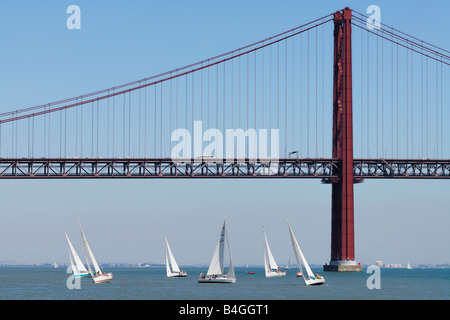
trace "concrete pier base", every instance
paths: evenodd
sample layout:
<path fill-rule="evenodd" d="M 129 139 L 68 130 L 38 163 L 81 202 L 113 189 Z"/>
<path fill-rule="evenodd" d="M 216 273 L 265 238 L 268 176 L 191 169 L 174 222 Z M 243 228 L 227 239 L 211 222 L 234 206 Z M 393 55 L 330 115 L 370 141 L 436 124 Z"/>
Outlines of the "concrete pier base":
<path fill-rule="evenodd" d="M 362 272 L 362 265 L 358 264 L 354 261 L 330 261 L 330 264 L 327 264 L 323 266 L 323 270 L 325 271 L 340 272 Z"/>

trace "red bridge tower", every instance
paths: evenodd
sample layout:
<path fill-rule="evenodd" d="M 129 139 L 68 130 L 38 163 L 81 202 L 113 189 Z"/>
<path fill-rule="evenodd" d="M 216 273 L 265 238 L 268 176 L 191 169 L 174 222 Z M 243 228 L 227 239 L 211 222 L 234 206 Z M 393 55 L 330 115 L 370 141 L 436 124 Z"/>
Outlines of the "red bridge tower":
<path fill-rule="evenodd" d="M 334 68 L 333 91 L 333 139 L 332 148 L 333 158 L 339 159 L 338 179 L 333 181 L 325 181 L 332 184 L 332 206 L 331 239 L 331 262 L 324 266 L 324 271 L 362 271 L 362 266 L 356 263 L 355 259 L 354 236 L 354 193 L 353 186 L 354 182 L 353 171 L 353 140 L 352 117 L 352 61 L 351 24 L 352 12 L 348 7 L 334 14 Z"/>

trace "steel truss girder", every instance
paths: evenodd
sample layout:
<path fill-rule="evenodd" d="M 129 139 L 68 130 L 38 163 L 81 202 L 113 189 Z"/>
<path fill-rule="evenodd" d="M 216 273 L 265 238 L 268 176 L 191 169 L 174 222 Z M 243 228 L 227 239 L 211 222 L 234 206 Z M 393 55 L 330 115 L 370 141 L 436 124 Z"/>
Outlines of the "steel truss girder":
<path fill-rule="evenodd" d="M 213 159 L 201 160 L 191 159 L 187 161 L 174 162 L 169 158 L 115 158 L 108 159 L 86 158 L 78 159 L 60 158 L 48 159 L 17 158 L 13 159 L 0 159 L 0 179 L 52 179 L 75 178 L 233 178 L 318 178 L 326 182 L 336 183 L 340 178 L 340 164 L 338 159 L 300 159 L 284 158 L 274 162 L 244 159 L 231 162 L 219 161 Z M 450 159 L 443 160 L 415 159 L 353 159 L 353 176 L 356 183 L 366 179 L 426 179 L 450 179 Z"/>
<path fill-rule="evenodd" d="M 450 179 L 450 159 L 437 160 L 423 159 L 354 159 L 353 172 L 354 177 L 360 177 L 364 179 L 375 178 L 392 178 L 415 179 Z"/>

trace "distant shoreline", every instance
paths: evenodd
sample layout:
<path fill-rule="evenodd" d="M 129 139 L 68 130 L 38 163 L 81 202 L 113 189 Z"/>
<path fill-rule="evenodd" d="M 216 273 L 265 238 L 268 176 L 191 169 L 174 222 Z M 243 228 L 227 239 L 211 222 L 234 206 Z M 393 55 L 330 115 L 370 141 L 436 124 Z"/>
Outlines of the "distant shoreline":
<path fill-rule="evenodd" d="M 110 262 L 106 263 L 100 263 L 101 266 L 108 267 L 118 267 L 141 268 L 164 268 L 166 264 L 160 263 L 113 263 Z M 4 262 L 0 262 L 0 267 L 45 267 L 54 268 L 54 262 L 24 262 L 6 261 Z M 443 269 L 450 268 L 450 263 L 442 264 L 430 264 L 424 264 L 412 265 L 412 269 L 417 269 L 436 268 Z M 256 268 L 264 268 L 264 265 L 246 265 L 240 264 L 242 265 L 235 265 L 235 267 L 242 268 L 247 268 L 251 269 Z M 208 264 L 186 264 L 182 266 L 186 268 L 208 267 Z M 402 265 L 400 266 L 381 266 L 382 269 L 404 269 L 407 267 Z M 322 268 L 324 265 L 314 264 L 309 265 L 313 268 Z M 58 264 L 58 268 L 68 267 L 70 265 L 66 263 Z M 367 268 L 371 264 L 362 264 L 363 268 Z M 290 269 L 297 269 L 297 265 L 292 265 Z"/>

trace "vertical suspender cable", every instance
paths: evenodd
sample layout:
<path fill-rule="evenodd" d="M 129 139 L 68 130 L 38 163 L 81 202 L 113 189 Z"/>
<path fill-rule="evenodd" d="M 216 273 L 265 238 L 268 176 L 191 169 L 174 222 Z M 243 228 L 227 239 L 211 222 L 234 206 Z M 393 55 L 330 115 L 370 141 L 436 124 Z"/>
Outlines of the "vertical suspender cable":
<path fill-rule="evenodd" d="M 428 67 L 428 59 L 426 59 L 426 82 L 425 80 L 426 88 L 425 90 L 426 94 L 426 100 L 425 98 L 426 104 L 426 128 L 425 133 L 426 137 L 425 141 L 426 149 L 426 156 L 428 159 L 429 155 L 429 147 L 428 149 L 429 135 L 428 129 L 429 125 L 429 107 L 428 80 L 428 74 L 429 76 Z"/>
<path fill-rule="evenodd" d="M 141 93 L 142 89 L 139 90 L 138 103 L 138 157 L 141 157 L 141 119 L 142 121 L 141 112 Z M 170 81 L 170 82 L 172 86 L 172 81 Z M 139 85 L 140 87 L 140 83 L 139 81 Z"/>
<path fill-rule="evenodd" d="M 299 121 L 300 125 L 299 138 L 299 156 L 301 157 L 303 156 L 302 152 L 303 146 L 302 131 L 303 133 L 303 121 L 302 123 L 303 117 L 303 72 L 302 65 L 303 57 L 302 59 L 303 53 L 302 54 L 303 44 L 303 34 L 300 34 L 300 60 L 299 79 L 300 77 L 299 86 L 300 99 L 299 112 Z"/>
<path fill-rule="evenodd" d="M 200 121 L 203 121 L 203 68 L 200 72 Z M 200 65 L 203 66 L 203 64 Z"/>
<path fill-rule="evenodd" d="M 99 106 L 100 100 L 97 99 L 97 132 L 96 134 L 97 138 L 97 142 L 96 146 L 97 150 L 97 159 L 98 157 L 98 129 L 99 113 Z"/>
<path fill-rule="evenodd" d="M 107 150 L 107 157 L 110 157 L 109 149 L 110 145 L 110 141 L 109 137 L 110 131 L 110 99 L 108 96 L 107 102 L 107 144 L 106 142 Z M 109 95 L 109 89 L 108 91 L 108 95 Z"/>
<path fill-rule="evenodd" d="M 192 126 L 192 131 L 190 132 L 194 132 L 194 127 L 193 129 L 194 124 L 194 120 L 195 120 L 194 116 L 194 112 L 195 108 L 194 109 L 195 93 L 195 74 L 193 71 L 192 76 L 192 98 L 191 96 L 192 102 L 191 116 Z"/>
<path fill-rule="evenodd" d="M 291 89 L 292 96 L 291 107 L 292 111 L 291 118 L 291 134 L 292 138 L 291 143 L 291 150 L 294 151 L 295 131 L 295 80 L 295 37 L 292 37 L 292 51 L 291 55 L 292 63 L 291 61 L 292 66 L 291 68 L 292 72 Z"/>
<path fill-rule="evenodd" d="M 361 99 L 360 106 L 361 112 L 361 156 L 363 159 L 364 141 L 364 124 L 363 126 L 364 120 L 364 105 L 363 101 L 364 95 L 363 93 L 364 89 L 364 83 L 363 79 L 364 75 L 363 59 L 363 55 L 364 49 L 363 51 L 364 39 L 364 30 L 360 28 L 361 36 L 361 50 L 360 54 L 361 60 L 361 65 L 360 69 L 361 75 L 360 83 L 361 87 L 360 86 L 361 93 L 360 91 Z"/>
<path fill-rule="evenodd" d="M 93 150 L 94 141 L 93 143 L 94 136 L 93 131 L 94 133 L 94 103 L 92 100 L 91 105 L 91 133 L 92 131 L 91 138 L 91 157 L 94 157 Z"/>
<path fill-rule="evenodd" d="M 280 70 L 279 61 L 279 42 L 277 42 L 277 129 L 279 129 L 280 128 L 279 123 L 279 68 Z"/>
<path fill-rule="evenodd" d="M 392 40 L 391 45 L 391 157 L 394 158 L 394 43 Z"/>
<path fill-rule="evenodd" d="M 132 156 L 131 151 L 131 96 L 132 92 L 130 91 L 129 90 L 128 103 L 128 156 L 130 157 Z"/>
<path fill-rule="evenodd" d="M 156 126 L 157 120 L 156 121 L 157 115 L 157 84 L 155 84 L 154 87 L 154 156 L 156 159 L 156 134 L 157 130 Z"/>
<path fill-rule="evenodd" d="M 160 152 L 159 156 L 162 157 L 163 157 L 162 149 L 163 139 L 163 82 L 161 82 L 160 91 L 160 135 L 159 140 L 160 138 Z"/>
<path fill-rule="evenodd" d="M 369 109 L 370 103 L 370 72 L 369 68 L 370 64 L 369 62 L 370 54 L 370 42 L 369 33 L 367 33 L 367 62 L 366 60 L 367 66 L 367 79 L 366 83 L 367 85 L 367 94 L 366 92 L 367 98 L 367 129 L 366 127 L 367 133 L 367 158 L 371 157 L 370 156 L 370 130 L 369 115 L 370 107 Z"/>
<path fill-rule="evenodd" d="M 226 129 L 226 62 L 223 62 L 223 132 L 225 135 Z M 223 155 L 225 155 L 225 152 L 223 152 Z M 225 146 L 222 147 L 225 148 Z"/>
<path fill-rule="evenodd" d="M 316 157 L 318 157 L 318 139 L 317 141 L 318 135 L 318 28 L 315 29 L 316 33 L 316 39 L 315 44 L 316 48 L 315 61 L 316 72 L 315 79 L 315 127 L 316 149 Z"/>
<path fill-rule="evenodd" d="M 99 155 L 98 148 L 99 142 L 98 144 L 99 140 L 99 100 L 97 100 L 97 121 L 96 128 L 97 126 L 96 130 L 97 128 L 96 137 L 97 137 L 96 146 L 97 152 L 96 150 L 97 156 L 98 159 Z"/>
<path fill-rule="evenodd" d="M 50 154 L 51 136 L 51 115 L 52 114 L 48 113 L 48 158 L 50 158 Z M 18 131 L 18 125 L 19 123 L 17 121 L 16 128 L 16 159 L 17 157 L 17 144 L 18 134 L 17 129 Z M 50 111 L 50 107 L 49 105 L 49 109 Z"/>
<path fill-rule="evenodd" d="M 423 48 L 422 47 L 421 63 L 421 150 L 420 157 L 424 159 L 424 65 L 423 61 L 424 59 L 423 52 Z M 422 46 L 423 46 L 423 40 L 422 42 Z"/>
<path fill-rule="evenodd" d="M 397 58 L 396 65 L 396 74 L 397 72 L 396 79 L 397 80 L 396 87 L 396 93 L 397 91 L 396 100 L 396 111 L 397 115 L 396 119 L 397 121 L 396 126 L 397 130 L 396 134 L 397 142 L 397 158 L 399 158 L 399 46 L 397 43 L 397 47 L 396 58 Z"/>
<path fill-rule="evenodd" d="M 381 39 L 381 90 L 381 154 L 383 158 L 386 158 L 385 148 L 384 141 L 384 126 L 385 122 L 384 115 L 384 42 L 382 37 Z"/>
<path fill-rule="evenodd" d="M 436 147 L 435 158 L 438 158 L 439 150 L 439 133 L 438 135 L 439 127 L 439 120 L 438 122 L 439 116 L 439 87 L 438 83 L 439 75 L 438 60 L 436 60 Z"/>
<path fill-rule="evenodd" d="M 288 85 L 287 82 L 287 62 L 288 64 L 287 53 L 288 42 L 289 41 L 285 40 L 285 109 L 284 113 L 285 117 L 284 125 L 285 129 L 285 144 L 284 142 L 285 148 L 285 157 L 287 157 L 287 97 L 288 99 L 287 90 Z"/>
<path fill-rule="evenodd" d="M 406 57 L 406 158 L 410 157 L 409 156 L 409 129 L 409 71 L 409 54 L 408 49 L 408 45 L 406 51 L 405 49 Z"/>
<path fill-rule="evenodd" d="M 83 156 L 83 106 L 82 101 L 83 97 L 81 95 L 81 103 L 79 109 L 80 107 L 80 152 L 82 158 Z"/>
<path fill-rule="evenodd" d="M 322 75 L 322 157 L 325 157 L 325 151 L 324 153 L 325 143 L 325 127 L 324 120 L 325 116 L 324 105 L 325 103 L 324 98 L 325 94 L 325 90 L 324 81 L 325 83 L 324 71 L 325 67 L 324 54 L 325 49 L 324 44 L 324 35 L 325 25 L 322 25 Z"/>
<path fill-rule="evenodd" d="M 118 145 L 116 149 L 116 145 L 115 140 L 116 132 L 115 128 L 116 126 L 116 119 L 115 115 L 116 113 L 115 109 L 116 105 L 115 100 L 116 102 L 116 97 L 115 94 L 112 98 L 112 141 L 112 157 L 117 157 L 116 150 L 119 150 Z M 115 88 L 113 88 L 113 95 L 115 91 Z M 119 105 L 119 104 L 120 103 L 116 104 Z M 120 112 L 120 111 L 121 110 L 117 111 Z"/>
<path fill-rule="evenodd" d="M 60 135 L 59 133 L 60 139 L 59 139 L 60 141 L 60 153 L 59 157 L 62 158 L 62 111 L 58 112 L 60 113 Z M 29 138 L 28 140 L 28 149 L 29 147 Z M 28 128 L 29 126 L 29 118 L 28 120 Z M 28 129 L 28 135 L 29 133 L 29 127 Z M 29 155 L 29 149 L 28 151 L 28 157 Z"/>
<path fill-rule="evenodd" d="M 126 137 L 125 132 L 125 126 L 126 116 L 125 118 L 126 112 L 126 93 L 124 93 L 123 96 L 123 117 L 122 122 L 123 136 L 122 140 L 123 148 L 122 152 L 123 154 L 123 158 L 125 158 L 125 141 Z"/>
<path fill-rule="evenodd" d="M 378 152 L 379 152 L 379 144 L 378 140 L 379 133 L 378 135 L 379 125 L 379 55 L 378 57 L 379 51 L 379 46 L 378 41 L 379 43 L 378 30 L 380 29 L 377 29 L 376 46 L 376 128 L 375 132 L 376 142 L 376 149 L 375 156 L 378 157 L 380 156 Z"/>
<path fill-rule="evenodd" d="M 264 101 L 264 90 L 265 92 L 264 83 L 264 77 L 265 61 L 264 56 L 265 48 L 263 48 L 261 55 L 261 84 L 261 126 L 264 130 L 264 106 L 265 108 Z M 232 92 L 232 98 L 233 96 L 233 90 Z M 233 104 L 232 107 L 233 109 Z"/>
<path fill-rule="evenodd" d="M 257 125 L 257 51 L 255 51 L 254 54 L 254 112 L 253 119 L 254 117 L 254 128 L 256 131 Z M 257 144 L 254 144 L 253 149 L 253 153 L 254 157 L 257 157 Z"/>
<path fill-rule="evenodd" d="M 67 157 L 67 152 L 66 154 L 67 148 L 66 150 L 67 146 L 67 109 L 64 109 L 64 157 Z"/>
<path fill-rule="evenodd" d="M 443 130 L 444 132 L 443 119 L 443 69 L 442 58 L 441 56 L 441 61 L 440 68 L 441 66 L 440 75 L 440 111 L 441 127 L 440 125 L 441 131 L 441 149 L 440 147 L 441 153 L 441 159 L 443 159 L 444 149 L 443 139 L 444 135 Z"/>
<path fill-rule="evenodd" d="M 216 128 L 219 128 L 219 123 L 218 125 L 219 119 L 219 64 L 216 64 Z M 248 110 L 247 112 L 247 117 L 248 115 Z M 247 93 L 248 95 L 248 90 Z M 248 59 L 248 55 L 247 58 Z M 248 64 L 248 60 L 247 61 Z"/>
<path fill-rule="evenodd" d="M 414 112 L 415 114 L 414 107 L 414 52 L 412 52 L 411 55 L 411 155 L 414 159 Z"/>
<path fill-rule="evenodd" d="M 241 56 L 239 56 L 239 65 L 238 82 L 238 110 L 239 108 L 238 117 L 238 125 L 240 129 L 241 127 Z"/>
<path fill-rule="evenodd" d="M 250 129 L 249 128 L 249 54 L 247 54 L 246 75 L 246 130 Z M 246 156 L 249 157 L 249 144 L 246 144 Z"/>
<path fill-rule="evenodd" d="M 310 54 L 309 45 L 309 30 L 307 33 L 307 51 L 308 49 L 307 56 L 307 157 L 309 158 L 309 149 L 310 140 L 309 119 L 310 119 L 309 115 L 310 107 L 309 102 L 310 102 L 309 98 L 310 94 L 309 89 L 309 58 Z"/>

